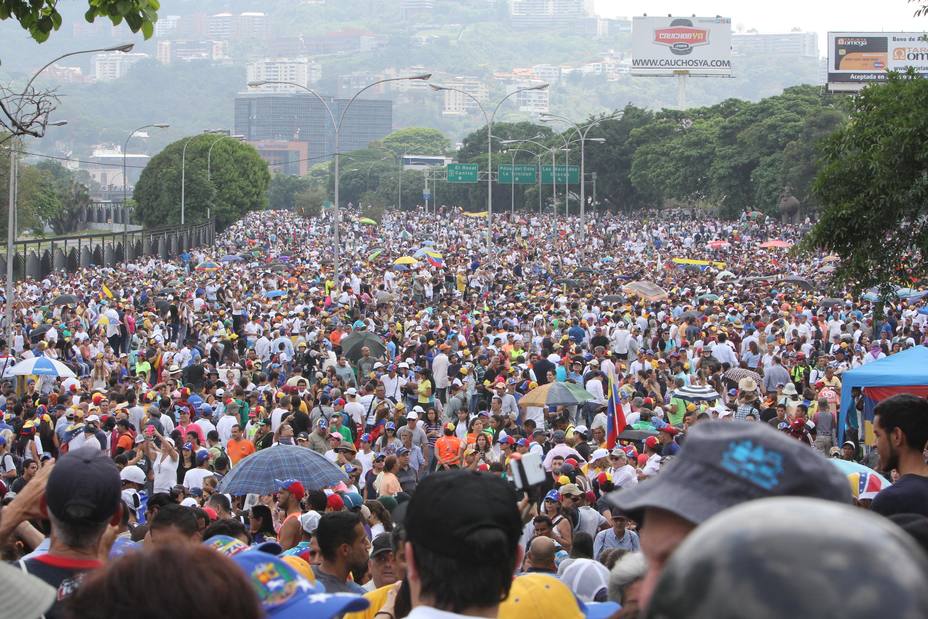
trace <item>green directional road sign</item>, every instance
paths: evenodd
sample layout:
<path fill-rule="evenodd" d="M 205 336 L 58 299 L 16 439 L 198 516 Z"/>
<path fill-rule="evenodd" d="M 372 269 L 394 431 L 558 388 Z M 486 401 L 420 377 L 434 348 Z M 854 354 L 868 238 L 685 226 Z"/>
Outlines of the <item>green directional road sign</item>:
<path fill-rule="evenodd" d="M 457 164 L 447 164 L 447 181 L 450 183 L 476 183 L 478 180 L 478 164 L 465 164 L 457 163 Z"/>
<path fill-rule="evenodd" d="M 558 184 L 580 184 L 579 166 L 574 166 L 556 165 L 557 172 L 555 182 Z M 542 184 L 552 184 L 552 165 L 542 165 Z"/>
<path fill-rule="evenodd" d="M 536 166 L 528 164 L 515 164 L 515 166 L 508 164 L 499 165 L 498 172 L 498 182 L 501 184 L 508 184 L 531 185 L 537 182 Z M 513 180 L 513 167 L 515 176 Z"/>

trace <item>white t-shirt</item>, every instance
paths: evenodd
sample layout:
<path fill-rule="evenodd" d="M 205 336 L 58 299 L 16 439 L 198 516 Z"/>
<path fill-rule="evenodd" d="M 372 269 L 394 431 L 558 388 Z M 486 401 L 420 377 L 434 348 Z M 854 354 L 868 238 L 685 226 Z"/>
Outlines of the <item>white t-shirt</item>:
<path fill-rule="evenodd" d="M 183 483 L 184 487 L 189 490 L 191 489 L 198 488 L 202 489 L 203 485 L 203 480 L 208 477 L 213 476 L 213 472 L 208 469 L 195 468 L 186 472 Z"/>
<path fill-rule="evenodd" d="M 171 488 L 177 484 L 177 474 L 178 460 L 165 457 L 159 454 L 155 459 L 153 466 L 154 479 L 153 482 L 153 493 L 164 492 L 170 492 Z"/>
<path fill-rule="evenodd" d="M 232 426 L 241 423 L 236 415 L 225 415 L 220 418 L 217 424 L 216 429 L 223 446 L 226 446 L 231 437 L 231 430 Z"/>

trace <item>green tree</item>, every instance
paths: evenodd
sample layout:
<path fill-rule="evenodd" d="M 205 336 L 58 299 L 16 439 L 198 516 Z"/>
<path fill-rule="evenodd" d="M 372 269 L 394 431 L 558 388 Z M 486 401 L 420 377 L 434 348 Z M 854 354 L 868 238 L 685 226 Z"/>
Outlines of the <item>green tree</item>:
<path fill-rule="evenodd" d="M 92 22 L 98 17 L 108 17 L 113 25 L 119 25 L 124 20 L 133 32 L 141 31 L 146 40 L 152 36 L 160 5 L 158 0 L 87 0 L 88 8 L 84 15 L 86 21 Z M 0 0 L 0 20 L 15 19 L 38 42 L 45 42 L 53 30 L 58 31 L 62 23 L 62 17 L 58 10 L 59 0 Z"/>
<path fill-rule="evenodd" d="M 910 284 L 915 273 L 921 278 L 928 267 L 928 145 L 928 117 L 921 112 L 928 106 L 928 81 L 909 71 L 906 75 L 891 73 L 885 83 L 866 87 L 858 97 L 848 123 L 825 140 L 822 151 L 822 164 L 814 185 L 814 191 L 822 207 L 820 218 L 805 241 L 805 246 L 835 252 L 841 259 L 835 276 L 858 289 L 875 285 Z"/>
<path fill-rule="evenodd" d="M 268 188 L 268 209 L 273 210 L 293 210 L 295 202 L 295 196 L 299 193 L 306 190 L 311 186 L 311 182 L 309 178 L 277 173 L 272 175 Z"/>
<path fill-rule="evenodd" d="M 184 222 L 205 221 L 208 215 L 215 218 L 218 227 L 222 228 L 236 221 L 249 211 L 264 209 L 268 201 L 267 188 L 271 178 L 267 165 L 252 146 L 233 140 L 224 140 L 213 147 L 209 174 L 207 170 L 207 152 L 217 139 L 216 135 L 204 134 L 176 141 L 169 145 L 152 159 L 143 171 L 133 193 L 140 219 L 147 228 L 180 223 L 181 197 L 182 158 L 184 144 L 189 140 L 186 154 L 185 173 Z"/>
<path fill-rule="evenodd" d="M 305 218 L 316 218 L 322 215 L 323 206 L 327 199 L 327 195 L 324 189 L 317 187 L 313 187 L 300 192 L 296 194 L 294 200 L 295 210 Z"/>
<path fill-rule="evenodd" d="M 81 215 L 91 202 L 88 188 L 77 180 L 75 173 L 69 170 L 56 161 L 44 160 L 34 166 L 38 179 L 37 193 L 31 197 L 31 209 L 39 221 L 50 226 L 56 234 L 61 235 L 76 231 L 83 223 Z"/>
<path fill-rule="evenodd" d="M 410 127 L 395 131 L 382 139 L 382 147 L 396 155 L 401 155 L 405 153 L 421 155 L 444 155 L 450 147 L 450 140 L 441 132 L 435 129 L 415 127 Z"/>

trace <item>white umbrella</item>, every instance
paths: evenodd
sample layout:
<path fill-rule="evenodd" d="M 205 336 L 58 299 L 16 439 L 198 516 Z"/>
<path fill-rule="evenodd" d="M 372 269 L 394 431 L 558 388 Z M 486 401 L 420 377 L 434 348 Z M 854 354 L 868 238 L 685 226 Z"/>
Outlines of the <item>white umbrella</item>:
<path fill-rule="evenodd" d="M 17 364 L 11 369 L 10 373 L 14 375 L 30 375 L 64 377 L 76 377 L 75 373 L 63 363 L 45 356 L 41 356 L 24 360 Z"/>
<path fill-rule="evenodd" d="M 714 401 L 720 397 L 719 393 L 710 387 L 703 385 L 699 386 L 695 385 L 690 385 L 673 391 L 673 395 L 686 401 Z"/>

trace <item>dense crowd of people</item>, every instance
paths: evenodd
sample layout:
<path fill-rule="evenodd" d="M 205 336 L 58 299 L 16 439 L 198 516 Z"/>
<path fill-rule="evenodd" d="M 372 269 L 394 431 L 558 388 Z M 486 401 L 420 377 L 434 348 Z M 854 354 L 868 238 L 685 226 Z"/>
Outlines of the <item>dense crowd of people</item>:
<path fill-rule="evenodd" d="M 833 291 L 834 256 L 789 253 L 805 229 L 750 215 L 721 222 L 690 211 L 643 218 L 597 213 L 583 229 L 577 219 L 529 214 L 494 216 L 489 236 L 486 221 L 443 206 L 437 214 L 388 212 L 376 226 L 349 212 L 342 217 L 339 273 L 332 258 L 332 216 L 306 220 L 288 212 L 252 212 L 207 247 L 192 248 L 173 261 L 148 258 L 117 268 L 86 268 L 17 283 L 10 337 L 1 348 L 0 533 L 5 554 L 0 617 L 194 616 L 203 617 L 681 617 L 788 616 L 925 616 L 928 612 L 928 401 L 916 394 L 893 395 L 873 404 L 859 388 L 841 411 L 843 373 L 925 344 L 928 309 L 915 286 L 889 299 Z M 269 479 L 264 492 L 227 491 L 252 462 L 314 452 L 317 468 L 339 482 L 321 485 L 293 470 Z M 861 593 L 859 605 L 846 596 L 853 591 L 878 591 L 879 604 Z"/>

